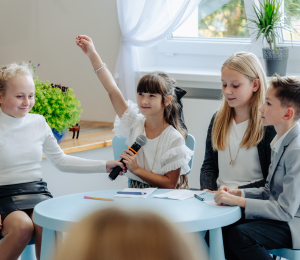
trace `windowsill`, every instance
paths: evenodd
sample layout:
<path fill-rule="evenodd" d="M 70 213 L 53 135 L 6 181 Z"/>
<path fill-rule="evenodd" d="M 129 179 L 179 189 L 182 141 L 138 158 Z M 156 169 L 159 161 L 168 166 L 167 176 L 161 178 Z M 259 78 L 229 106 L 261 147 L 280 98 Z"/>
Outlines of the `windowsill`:
<path fill-rule="evenodd" d="M 221 71 L 217 70 L 205 70 L 201 69 L 201 71 L 193 68 L 187 69 L 159 67 L 147 67 L 141 69 L 142 77 L 148 73 L 155 71 L 161 71 L 165 72 L 171 76 L 177 81 L 178 85 L 190 88 L 197 88 L 201 89 L 202 88 L 217 89 L 221 90 Z M 291 73 L 287 72 L 287 76 L 296 76 L 300 77 L 300 73 Z M 212 83 L 210 84 L 198 84 L 202 82 L 203 83 Z M 267 76 L 267 80 L 271 79 Z"/>
<path fill-rule="evenodd" d="M 148 73 L 155 71 L 161 71 L 165 72 L 174 78 L 180 85 L 184 84 L 186 87 L 197 88 L 203 88 L 205 87 L 198 86 L 192 83 L 206 82 L 215 83 L 216 87 L 211 87 L 214 89 L 221 89 L 221 72 L 216 70 L 204 70 L 198 71 L 200 70 L 190 68 L 190 69 L 171 68 L 159 67 L 148 67 L 146 68 L 141 69 L 141 73 L 143 77 L 145 75 Z"/>

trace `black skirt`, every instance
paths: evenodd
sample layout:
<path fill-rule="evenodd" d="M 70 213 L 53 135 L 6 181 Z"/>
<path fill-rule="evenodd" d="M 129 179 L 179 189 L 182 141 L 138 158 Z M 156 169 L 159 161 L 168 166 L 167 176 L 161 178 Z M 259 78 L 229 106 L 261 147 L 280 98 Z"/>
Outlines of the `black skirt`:
<path fill-rule="evenodd" d="M 11 213 L 18 210 L 23 210 L 32 209 L 39 203 L 45 200 L 49 199 L 53 197 L 47 188 L 47 183 L 42 181 L 37 181 L 33 182 L 8 185 L 4 185 L 0 186 L 0 212 L 2 221 Z"/>

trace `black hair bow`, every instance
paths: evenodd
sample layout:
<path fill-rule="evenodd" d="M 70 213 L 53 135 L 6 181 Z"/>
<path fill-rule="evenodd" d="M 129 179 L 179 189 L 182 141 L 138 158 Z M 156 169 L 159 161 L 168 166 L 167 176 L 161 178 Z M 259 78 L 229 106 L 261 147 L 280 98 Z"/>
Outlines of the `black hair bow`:
<path fill-rule="evenodd" d="M 181 122 L 183 127 L 187 130 L 187 128 L 185 124 L 184 116 L 183 111 L 182 97 L 187 93 L 186 91 L 178 87 L 175 87 L 175 92 L 177 99 L 177 101 L 180 106 L 179 111 Z"/>

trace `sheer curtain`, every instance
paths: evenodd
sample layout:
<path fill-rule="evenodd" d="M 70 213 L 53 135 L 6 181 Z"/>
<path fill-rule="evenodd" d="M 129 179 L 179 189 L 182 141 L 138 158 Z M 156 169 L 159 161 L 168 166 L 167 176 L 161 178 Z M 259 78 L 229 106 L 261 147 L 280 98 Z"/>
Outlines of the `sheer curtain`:
<path fill-rule="evenodd" d="M 167 37 L 181 25 L 191 14 L 201 1 L 202 0 L 117 0 L 118 17 L 122 35 L 119 48 L 119 52 L 114 77 L 125 98 L 136 101 L 136 88 L 137 82 L 140 78 L 139 62 L 136 47 L 149 47 L 156 44 L 161 40 Z"/>

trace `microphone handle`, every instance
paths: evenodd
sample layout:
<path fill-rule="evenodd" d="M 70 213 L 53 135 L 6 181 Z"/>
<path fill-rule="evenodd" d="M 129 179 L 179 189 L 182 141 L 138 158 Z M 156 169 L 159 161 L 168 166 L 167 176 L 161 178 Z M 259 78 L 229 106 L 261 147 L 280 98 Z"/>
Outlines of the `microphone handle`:
<path fill-rule="evenodd" d="M 121 173 L 122 169 L 120 166 L 116 166 L 111 172 L 109 175 L 109 179 L 112 181 L 116 179 L 116 178 L 119 174 L 120 171 Z"/>
<path fill-rule="evenodd" d="M 109 175 L 108 178 L 112 181 L 116 179 L 119 174 L 120 171 L 121 173 L 122 169 L 120 166 L 116 166 Z M 133 150 L 137 152 L 141 147 L 140 145 L 135 142 L 131 147 Z M 125 165 L 123 162 L 123 158 L 119 161 L 121 162 Z"/>

